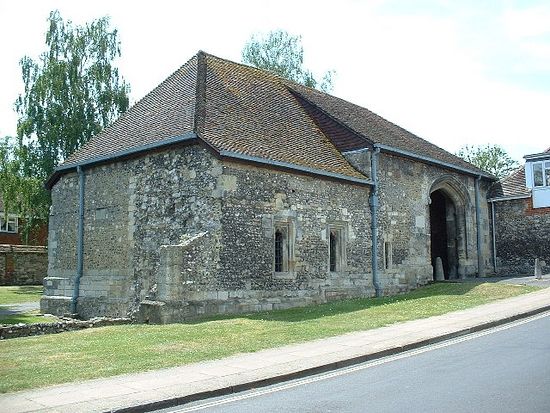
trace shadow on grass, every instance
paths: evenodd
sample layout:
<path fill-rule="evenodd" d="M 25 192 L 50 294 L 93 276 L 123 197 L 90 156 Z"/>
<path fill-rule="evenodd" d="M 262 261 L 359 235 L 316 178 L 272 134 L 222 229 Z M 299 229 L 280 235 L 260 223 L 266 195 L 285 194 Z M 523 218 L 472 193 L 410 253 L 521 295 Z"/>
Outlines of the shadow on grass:
<path fill-rule="evenodd" d="M 12 292 L 14 294 L 38 295 L 37 296 L 38 299 L 42 294 L 43 292 L 43 286 L 41 285 L 23 285 L 25 286 L 20 286 L 14 287 L 12 288 L 17 288 L 17 290 Z"/>
<path fill-rule="evenodd" d="M 296 322 L 311 320 L 323 317 L 349 313 L 399 302 L 413 301 L 424 298 L 438 296 L 459 296 L 467 293 L 483 282 L 482 280 L 478 282 L 458 283 L 436 282 L 407 293 L 389 297 L 371 298 L 363 298 L 349 299 L 302 307 L 253 313 L 222 315 L 188 321 L 184 324 L 199 324 L 210 321 L 235 319 L 242 318 L 253 320 L 273 321 Z"/>
<path fill-rule="evenodd" d="M 45 323 L 54 321 L 41 316 L 40 316 L 38 312 L 24 313 L 18 312 L 20 313 L 5 314 L 0 315 L 0 324 L 9 325 L 18 324 L 22 323 L 22 324 Z"/>

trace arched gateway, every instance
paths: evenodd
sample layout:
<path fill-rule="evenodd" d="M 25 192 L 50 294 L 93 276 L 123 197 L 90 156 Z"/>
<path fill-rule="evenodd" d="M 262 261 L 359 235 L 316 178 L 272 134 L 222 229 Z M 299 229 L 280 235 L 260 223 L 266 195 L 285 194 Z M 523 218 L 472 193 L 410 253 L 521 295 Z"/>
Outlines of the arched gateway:
<path fill-rule="evenodd" d="M 468 194 L 463 184 L 451 176 L 444 176 L 434 182 L 430 190 L 430 201 L 429 205 L 431 258 L 432 265 L 435 271 L 436 258 L 441 257 L 445 279 L 461 278 L 465 276 L 465 264 L 467 257 L 467 235 L 466 214 L 470 203 Z"/>

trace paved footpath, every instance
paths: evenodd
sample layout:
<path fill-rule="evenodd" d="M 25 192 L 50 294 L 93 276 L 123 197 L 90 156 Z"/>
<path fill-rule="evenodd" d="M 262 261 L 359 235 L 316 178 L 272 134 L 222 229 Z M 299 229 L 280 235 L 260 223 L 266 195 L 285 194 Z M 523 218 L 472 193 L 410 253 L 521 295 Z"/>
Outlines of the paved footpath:
<path fill-rule="evenodd" d="M 346 366 L 414 348 L 471 332 L 480 330 L 545 311 L 550 310 L 550 287 L 539 291 L 461 311 L 433 317 L 396 324 L 382 328 L 251 353 L 236 355 L 225 359 L 142 373 L 138 373 L 7 394 L 0 396 L 0 412 L 69 412 L 144 411 L 148 408 L 161 408 L 192 400 L 221 395 Z"/>

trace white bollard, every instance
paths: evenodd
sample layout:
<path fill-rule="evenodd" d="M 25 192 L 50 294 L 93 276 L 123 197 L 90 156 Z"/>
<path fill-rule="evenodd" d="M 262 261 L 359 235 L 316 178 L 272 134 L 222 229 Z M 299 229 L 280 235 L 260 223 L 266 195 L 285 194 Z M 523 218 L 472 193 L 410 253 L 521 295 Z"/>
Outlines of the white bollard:
<path fill-rule="evenodd" d="M 538 259 L 540 258 L 536 258 L 535 261 L 535 265 L 534 274 L 535 278 L 540 279 L 542 279 L 542 262 Z"/>
<path fill-rule="evenodd" d="M 435 268 L 435 280 L 438 281 L 444 281 L 444 273 L 442 261 L 441 257 L 436 257 Z"/>

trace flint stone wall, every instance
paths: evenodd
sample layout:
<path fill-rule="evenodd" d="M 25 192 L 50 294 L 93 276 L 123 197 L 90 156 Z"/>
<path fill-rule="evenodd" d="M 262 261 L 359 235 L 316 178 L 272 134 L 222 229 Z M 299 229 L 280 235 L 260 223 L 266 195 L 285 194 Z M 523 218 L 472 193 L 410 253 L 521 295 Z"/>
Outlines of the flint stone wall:
<path fill-rule="evenodd" d="M 127 318 L 94 318 L 86 321 L 80 320 L 63 320 L 58 322 L 48 323 L 19 324 L 13 325 L 0 325 L 0 340 L 48 334 L 53 334 L 90 328 L 127 324 L 131 323 L 131 320 Z"/>
<path fill-rule="evenodd" d="M 535 259 L 538 258 L 546 262 L 546 266 L 542 268 L 543 274 L 550 272 L 550 208 L 533 209 L 531 199 L 518 199 L 513 200 L 494 202 L 495 210 L 495 230 L 497 261 L 497 274 L 501 276 L 528 275 L 534 275 Z"/>
<path fill-rule="evenodd" d="M 41 285 L 47 272 L 47 248 L 43 246 L 5 245 L 0 245 L 0 285 Z"/>
<path fill-rule="evenodd" d="M 154 153 L 139 158 L 86 169 L 84 228 L 84 271 L 81 279 L 77 310 L 80 317 L 108 316 L 112 317 L 135 316 L 143 299 L 156 299 L 157 279 L 160 272 L 160 246 L 178 244 L 184 235 L 207 231 L 214 234 L 219 223 L 219 199 L 213 196 L 221 169 L 214 158 L 203 148 L 195 146 Z M 41 301 L 41 312 L 62 315 L 69 312 L 77 264 L 78 189 L 78 177 L 75 172 L 62 176 L 52 189 L 52 207 L 50 216 L 48 277 L 44 280 L 45 293 Z M 203 264 L 207 269 L 216 263 L 215 246 L 203 245 L 212 253 Z"/>
<path fill-rule="evenodd" d="M 465 256 L 460 264 L 465 276 L 471 277 L 477 275 L 477 237 L 475 199 L 475 178 L 450 171 L 442 168 L 387 154 L 380 154 L 379 159 L 379 241 L 381 281 L 385 294 L 393 294 L 405 291 L 416 285 L 422 285 L 433 280 L 433 269 L 431 260 L 430 221 L 430 193 L 435 182 L 450 182 L 460 190 L 464 198 Z M 489 213 L 486 197 L 489 183 L 483 180 L 480 185 L 480 194 L 483 270 L 483 276 L 492 272 L 490 227 L 489 222 Z M 391 262 L 386 269 L 384 248 L 388 242 L 391 246 Z"/>
<path fill-rule="evenodd" d="M 368 201 L 369 188 L 230 162 L 223 162 L 212 197 L 220 202 L 219 231 L 209 231 L 175 245 L 161 247 L 161 267 L 156 298 L 143 302 L 141 316 L 143 321 L 160 322 L 186 319 L 208 314 L 250 312 L 285 308 L 323 302 L 346 297 L 370 296 L 374 294 L 370 264 L 370 215 Z M 278 273 L 274 272 L 274 229 L 279 222 L 289 226 L 293 245 L 288 271 Z M 346 239 L 346 265 L 338 272 L 329 271 L 328 229 L 332 226 L 341 227 Z M 203 263 L 216 258 L 214 269 L 206 271 L 196 267 L 196 262 Z M 200 248 L 204 243 L 215 248 Z M 180 287 L 166 289 L 167 284 Z M 165 291 L 179 291 L 174 295 Z"/>
<path fill-rule="evenodd" d="M 369 187 L 216 159 L 203 147 L 195 145 L 148 154 L 142 157 L 85 170 L 86 178 L 84 230 L 84 269 L 78 302 L 78 314 L 86 318 L 96 316 L 128 316 L 144 322 L 163 322 L 180 321 L 208 314 L 248 312 L 292 307 L 344 298 L 373 295 L 371 260 L 371 222 L 369 202 Z M 380 265 L 382 286 L 385 294 L 406 291 L 432 280 L 429 244 L 429 191 L 434 179 L 449 173 L 438 168 L 384 155 L 380 163 Z M 56 314 L 68 313 L 76 265 L 76 233 L 78 214 L 78 176 L 74 173 L 62 176 L 52 191 L 53 206 L 50 218 L 49 265 L 41 311 Z M 274 232 L 279 224 L 288 229 L 290 248 L 288 271 L 274 272 Z M 337 229 L 345 241 L 338 271 L 329 271 L 329 229 Z M 393 265 L 389 268 L 383 268 L 383 240 L 393 242 Z M 367 155 L 355 157 L 358 169 L 367 169 L 369 159 Z M 473 180 L 457 175 L 473 198 Z M 468 247 L 473 250 L 475 232 L 471 231 Z M 475 222 L 470 214 L 468 224 L 475 231 Z M 467 264 L 473 267 L 474 253 Z"/>

